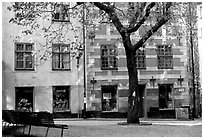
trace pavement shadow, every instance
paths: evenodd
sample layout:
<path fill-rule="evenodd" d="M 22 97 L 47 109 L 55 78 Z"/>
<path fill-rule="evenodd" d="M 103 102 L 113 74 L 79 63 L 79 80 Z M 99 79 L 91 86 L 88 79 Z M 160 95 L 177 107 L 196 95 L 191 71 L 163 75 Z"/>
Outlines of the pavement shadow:
<path fill-rule="evenodd" d="M 147 122 L 133 123 L 121 122 L 116 124 L 121 125 L 129 125 L 142 126 L 149 126 L 153 124 L 149 122 Z"/>
<path fill-rule="evenodd" d="M 37 137 L 33 135 L 23 134 L 22 130 L 23 132 L 23 127 L 21 126 L 16 126 L 12 127 L 14 126 L 10 126 L 8 127 L 4 127 L 6 128 L 2 127 L 2 137 Z"/>

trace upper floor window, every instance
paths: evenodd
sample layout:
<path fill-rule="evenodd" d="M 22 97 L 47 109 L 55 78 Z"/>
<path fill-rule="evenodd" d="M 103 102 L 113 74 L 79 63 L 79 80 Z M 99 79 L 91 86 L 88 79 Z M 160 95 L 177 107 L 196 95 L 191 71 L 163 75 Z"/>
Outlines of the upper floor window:
<path fill-rule="evenodd" d="M 33 43 L 15 43 L 15 70 L 34 70 L 34 56 L 32 55 L 33 47 Z"/>
<path fill-rule="evenodd" d="M 117 50 L 115 45 L 102 45 L 101 48 L 101 68 L 104 69 L 117 69 L 118 65 L 117 67 Z"/>
<path fill-rule="evenodd" d="M 52 21 L 59 22 L 69 22 L 70 21 L 69 12 L 69 5 L 65 4 L 59 4 L 55 5 L 55 8 L 53 13 L 52 14 Z"/>
<path fill-rule="evenodd" d="M 139 69 L 144 69 L 146 67 L 146 63 L 145 50 L 144 45 L 143 47 L 137 50 L 136 53 L 136 67 Z"/>
<path fill-rule="evenodd" d="M 52 47 L 52 66 L 53 70 L 70 70 L 71 65 L 70 64 L 71 60 L 70 59 L 70 49 L 69 45 L 65 44 L 53 44 Z"/>
<path fill-rule="evenodd" d="M 157 51 L 158 65 L 158 69 L 169 69 L 173 68 L 173 61 L 172 46 L 170 45 L 161 45 L 157 46 Z"/>

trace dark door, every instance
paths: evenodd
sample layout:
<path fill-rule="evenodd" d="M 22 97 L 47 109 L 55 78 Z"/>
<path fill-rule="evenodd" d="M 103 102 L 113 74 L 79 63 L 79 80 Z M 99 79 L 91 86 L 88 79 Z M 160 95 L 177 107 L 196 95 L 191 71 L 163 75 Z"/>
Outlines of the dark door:
<path fill-rule="evenodd" d="M 138 98 L 139 104 L 139 117 L 144 117 L 144 97 L 145 85 L 139 85 L 139 94 Z"/>
<path fill-rule="evenodd" d="M 172 86 L 174 85 L 170 84 L 160 84 L 159 87 L 159 108 L 163 108 L 161 109 L 166 108 L 170 107 L 169 106 L 170 103 L 171 105 L 172 99 Z"/>
<path fill-rule="evenodd" d="M 102 111 L 116 111 L 117 109 L 117 101 L 116 97 L 117 91 L 117 86 L 113 85 L 114 86 L 110 85 L 108 86 L 101 86 L 102 96 Z"/>
<path fill-rule="evenodd" d="M 30 104 L 30 109 L 32 112 L 33 108 L 33 87 L 17 87 L 15 88 L 16 94 L 16 109 L 17 109 L 19 105 L 17 104 L 23 99 L 27 99 L 29 104 Z"/>

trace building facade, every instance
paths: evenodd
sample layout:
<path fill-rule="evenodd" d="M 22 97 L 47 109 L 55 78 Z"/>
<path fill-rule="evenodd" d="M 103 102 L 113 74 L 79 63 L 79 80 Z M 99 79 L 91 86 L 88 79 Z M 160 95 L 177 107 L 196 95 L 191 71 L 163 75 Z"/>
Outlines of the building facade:
<path fill-rule="evenodd" d="M 20 35 L 25 28 L 8 22 L 14 14 L 7 10 L 8 3 L 3 3 L 2 6 L 3 15 L 2 20 L 2 98 L 2 109 L 16 110 L 21 99 L 26 98 L 31 103 L 32 111 L 48 111 L 55 114 L 56 117 L 62 116 L 65 117 L 81 116 L 83 109 L 88 117 L 126 117 L 128 104 L 128 88 L 129 84 L 125 51 L 122 43 L 121 43 L 119 34 L 111 24 L 101 24 L 93 28 L 94 32 L 90 33 L 88 26 L 87 28 L 86 43 L 84 51 L 85 55 L 85 62 L 79 51 L 75 52 L 81 56 L 81 58 L 77 56 L 72 57 L 70 43 L 68 39 L 76 41 L 71 30 L 69 33 L 60 31 L 64 35 L 47 43 L 50 45 L 46 48 L 47 41 L 42 34 L 47 34 L 39 30 L 29 35 Z M 140 112 L 140 117 L 158 117 L 163 118 L 190 117 L 194 106 L 197 117 L 200 112 L 200 85 L 198 43 L 195 43 L 194 48 L 195 52 L 194 57 L 195 65 L 194 63 L 196 77 L 193 86 L 192 79 L 192 61 L 190 45 L 187 35 L 177 37 L 174 30 L 170 26 L 166 25 L 159 29 L 137 52 L 136 58 L 138 71 Z M 60 4 L 53 15 L 45 16 L 53 20 L 48 20 L 44 17 L 37 20 L 39 24 L 47 27 L 51 22 L 53 29 L 59 29 L 59 25 L 68 26 L 68 20 L 75 20 L 61 15 Z M 143 27 L 133 35 L 134 41 L 138 41 L 138 36 L 144 32 Z M 44 54 L 51 52 L 52 57 L 46 56 L 42 59 Z M 80 31 L 78 37 L 83 37 Z M 195 82 L 198 86 L 195 90 Z M 79 23 L 78 26 L 83 26 Z M 124 5 L 124 3 L 119 4 Z"/>
<path fill-rule="evenodd" d="M 196 84 L 200 83 L 199 65 L 198 43 L 193 44 L 194 55 L 193 57 L 194 65 L 194 76 L 192 71 L 192 63 L 191 46 L 189 42 L 188 32 L 185 25 L 182 25 L 182 29 L 187 32 L 180 37 L 176 32 L 176 28 L 174 28 L 170 25 L 163 25 L 144 45 L 144 46 L 137 51 L 136 59 L 137 63 L 139 84 L 139 90 L 140 94 L 138 99 L 140 103 L 140 117 L 181 118 L 192 118 L 193 109 L 195 108 L 195 116 L 199 116 L 201 111 L 200 104 L 200 95 L 199 84 L 196 88 Z M 119 39 L 121 37 L 115 28 L 109 24 L 105 24 L 94 27 L 94 38 L 90 37 L 86 44 L 87 50 L 87 80 L 87 113 L 89 116 L 110 117 L 127 117 L 128 97 L 128 87 L 129 85 L 126 59 L 125 52 L 123 45 Z M 142 28 L 134 34 L 133 38 L 137 41 L 138 36 L 144 32 Z M 194 37 L 194 42 L 198 42 L 198 38 Z M 196 77 L 194 80 L 194 86 L 192 80 L 195 75 Z M 124 2 L 119 4 L 124 5 Z"/>
<path fill-rule="evenodd" d="M 11 4 L 10 3 L 2 3 L 2 12 L 3 10 L 2 19 L 2 76 L 2 109 L 12 110 L 16 110 L 21 99 L 27 99 L 31 106 L 32 111 L 38 112 L 39 111 L 48 111 L 55 114 L 57 117 L 62 115 L 67 116 L 71 115 L 76 116 L 82 113 L 83 101 L 83 69 L 77 65 L 77 59 L 73 57 L 70 51 L 71 47 L 65 38 L 70 38 L 74 36 L 62 31 L 61 40 L 56 39 L 52 41 L 48 42 L 42 34 L 46 35 L 46 33 L 41 30 L 37 30 L 31 34 L 23 35 L 22 30 L 26 30 L 26 27 L 21 26 L 8 22 L 15 14 L 11 12 L 6 8 Z M 59 29 L 60 25 L 68 26 L 69 17 L 62 17 L 59 9 L 54 15 L 50 14 L 46 19 L 44 15 L 40 18 L 37 19 L 37 23 L 46 29 L 46 28 L 52 24 L 53 32 L 57 34 L 54 29 Z M 52 52 L 52 57 L 48 54 Z M 74 33 L 70 31 L 69 33 Z"/>

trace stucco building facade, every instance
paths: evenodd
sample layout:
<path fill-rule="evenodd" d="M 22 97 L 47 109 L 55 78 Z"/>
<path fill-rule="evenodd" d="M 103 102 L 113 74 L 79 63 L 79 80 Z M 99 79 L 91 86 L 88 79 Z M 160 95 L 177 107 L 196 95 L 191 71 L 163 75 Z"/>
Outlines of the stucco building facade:
<path fill-rule="evenodd" d="M 20 26 L 9 22 L 12 17 L 14 17 L 14 13 L 10 12 L 7 8 L 11 3 L 6 3 L 2 3 L 2 9 L 3 13 L 2 22 L 2 109 L 16 110 L 18 106 L 18 102 L 22 99 L 27 99 L 31 105 L 32 111 L 38 112 L 39 111 L 48 111 L 56 114 L 56 116 L 64 115 L 65 116 L 74 115 L 75 117 L 81 114 L 83 105 L 83 69 L 77 65 L 77 59 L 71 55 L 67 49 L 70 49 L 65 39 L 51 41 L 50 45 L 42 35 L 43 34 L 42 30 L 38 30 L 30 35 L 24 35 L 21 31 L 26 29 L 26 27 Z M 53 18 L 49 12 L 50 16 L 46 18 L 38 18 L 37 22 L 45 28 L 52 23 L 53 29 L 58 29 L 62 22 L 57 22 L 60 18 L 56 16 L 56 21 L 50 20 L 49 19 Z M 65 38 L 71 38 L 74 36 L 70 36 L 63 31 Z M 49 50 L 52 54 L 52 56 L 46 55 L 46 51 L 43 50 Z M 66 25 L 69 23 L 65 22 L 63 23 Z M 43 61 L 43 55 L 45 59 Z M 46 49 L 41 49 L 44 47 Z M 44 44 L 48 43 L 48 45 Z"/>

